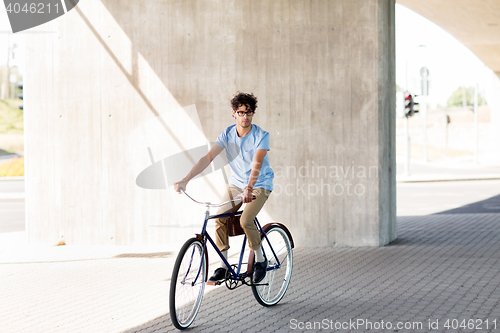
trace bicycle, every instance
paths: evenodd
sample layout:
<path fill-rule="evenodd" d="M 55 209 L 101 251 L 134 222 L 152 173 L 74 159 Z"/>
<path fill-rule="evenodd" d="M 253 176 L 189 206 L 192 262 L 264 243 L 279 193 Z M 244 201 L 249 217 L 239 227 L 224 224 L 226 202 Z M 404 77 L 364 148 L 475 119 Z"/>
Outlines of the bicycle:
<path fill-rule="evenodd" d="M 213 246 L 219 256 L 228 268 L 225 279 L 212 284 L 217 285 L 225 284 L 228 289 L 232 290 L 243 285 L 250 286 L 258 303 L 264 306 L 272 306 L 278 303 L 283 297 L 290 283 L 293 263 L 293 250 L 294 245 L 292 237 L 288 229 L 281 223 L 268 223 L 262 228 L 256 217 L 254 222 L 261 234 L 263 253 L 269 261 L 265 278 L 255 285 L 252 281 L 254 259 L 255 253 L 250 250 L 246 272 L 241 272 L 243 256 L 246 244 L 246 234 L 244 237 L 238 263 L 231 265 L 223 256 L 206 230 L 208 220 L 223 217 L 228 217 L 229 236 L 245 235 L 239 223 L 239 217 L 243 211 L 214 215 L 210 215 L 209 211 L 211 207 L 219 207 L 229 203 L 241 201 L 239 198 L 218 204 L 196 201 L 183 190 L 181 190 L 184 194 L 196 203 L 206 205 L 205 217 L 201 233 L 186 241 L 182 247 L 177 257 L 172 274 L 169 301 L 171 320 L 175 327 L 180 330 L 188 328 L 193 322 L 200 308 L 205 286 L 212 283 L 207 282 L 209 261 L 207 247 L 207 241 Z"/>

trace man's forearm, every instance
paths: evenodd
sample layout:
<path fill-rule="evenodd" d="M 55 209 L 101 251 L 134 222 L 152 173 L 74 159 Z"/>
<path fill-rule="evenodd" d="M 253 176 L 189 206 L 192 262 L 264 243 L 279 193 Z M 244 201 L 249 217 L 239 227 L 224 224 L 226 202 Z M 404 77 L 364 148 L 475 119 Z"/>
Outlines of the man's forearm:
<path fill-rule="evenodd" d="M 254 163 L 249 179 L 249 181 L 247 187 L 251 190 L 252 190 L 259 177 L 261 168 L 261 164 L 257 163 Z"/>
<path fill-rule="evenodd" d="M 249 179 L 248 185 L 247 186 L 250 190 L 253 189 L 253 188 L 259 177 L 265 156 L 268 152 L 265 150 L 257 150 L 253 160 L 251 173 Z"/>
<path fill-rule="evenodd" d="M 199 174 L 210 164 L 211 160 L 208 156 L 207 154 L 206 156 L 202 157 L 195 165 L 188 174 L 183 180 L 184 181 L 189 181 L 193 178 Z"/>

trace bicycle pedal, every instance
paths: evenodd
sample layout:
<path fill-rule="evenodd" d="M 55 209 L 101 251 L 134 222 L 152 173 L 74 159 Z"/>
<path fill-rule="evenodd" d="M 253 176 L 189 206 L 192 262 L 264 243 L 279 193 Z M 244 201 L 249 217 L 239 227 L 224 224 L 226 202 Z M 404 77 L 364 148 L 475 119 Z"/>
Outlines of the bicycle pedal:
<path fill-rule="evenodd" d="M 221 285 L 224 281 L 208 281 L 207 280 L 206 285 L 214 286 L 218 286 Z"/>

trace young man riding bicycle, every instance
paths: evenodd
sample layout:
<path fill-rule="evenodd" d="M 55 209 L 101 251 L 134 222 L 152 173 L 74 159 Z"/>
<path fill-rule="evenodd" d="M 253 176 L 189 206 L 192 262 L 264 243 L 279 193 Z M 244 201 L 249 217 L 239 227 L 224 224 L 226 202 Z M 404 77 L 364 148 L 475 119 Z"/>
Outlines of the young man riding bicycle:
<path fill-rule="evenodd" d="M 200 159 L 184 179 L 174 184 L 174 189 L 180 193 L 181 187 L 185 190 L 189 181 L 204 170 L 211 162 L 219 154 L 225 149 L 232 172 L 227 191 L 224 196 L 223 201 L 227 201 L 241 196 L 242 201 L 238 204 L 230 203 L 220 208 L 216 214 L 236 212 L 243 203 L 247 204 L 240 218 L 240 223 L 249 241 L 249 246 L 255 253 L 255 258 L 253 282 L 258 283 L 266 276 L 267 260 L 263 254 L 261 247 L 261 236 L 254 223 L 255 218 L 267 200 L 273 188 L 274 173 L 270 167 L 267 151 L 269 150 L 269 133 L 252 123 L 253 116 L 257 107 L 257 98 L 252 94 L 238 92 L 231 101 L 232 111 L 233 116 L 236 120 L 236 124 L 228 127 L 223 131 L 208 154 Z M 226 218 L 216 219 L 216 244 L 226 259 L 229 247 L 227 222 Z M 227 268 L 221 259 L 221 267 L 216 269 L 210 281 L 214 282 L 225 279 Z"/>

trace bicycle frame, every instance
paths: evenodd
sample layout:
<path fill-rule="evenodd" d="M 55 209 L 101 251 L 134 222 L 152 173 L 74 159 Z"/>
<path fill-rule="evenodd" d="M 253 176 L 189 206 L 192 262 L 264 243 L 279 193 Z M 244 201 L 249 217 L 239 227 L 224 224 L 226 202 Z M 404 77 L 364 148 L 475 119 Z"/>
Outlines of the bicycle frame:
<path fill-rule="evenodd" d="M 241 270 L 242 262 L 247 238 L 245 234 L 244 237 L 241 249 L 237 270 L 235 272 L 229 263 L 224 257 L 213 240 L 208 233 L 206 229 L 209 220 L 217 218 L 228 217 L 234 215 L 242 214 L 242 210 L 235 213 L 227 213 L 215 215 L 210 215 L 208 204 L 201 233 L 203 240 L 203 248 L 201 258 L 204 257 L 207 250 L 207 239 L 213 247 L 228 269 L 232 280 L 243 281 L 250 274 L 240 274 Z M 266 234 L 263 230 L 257 218 L 255 218 L 254 223 L 256 224 L 257 228 L 264 236 L 272 252 L 277 264 L 267 268 L 267 271 L 278 269 L 282 266 Z M 192 284 L 194 286 L 198 280 L 202 267 L 203 259 L 198 268 L 198 272 Z M 191 262 L 193 258 L 194 252 L 191 255 Z M 191 264 L 190 264 L 188 271 L 189 272 Z M 264 253 L 266 257 L 268 256 Z"/>

